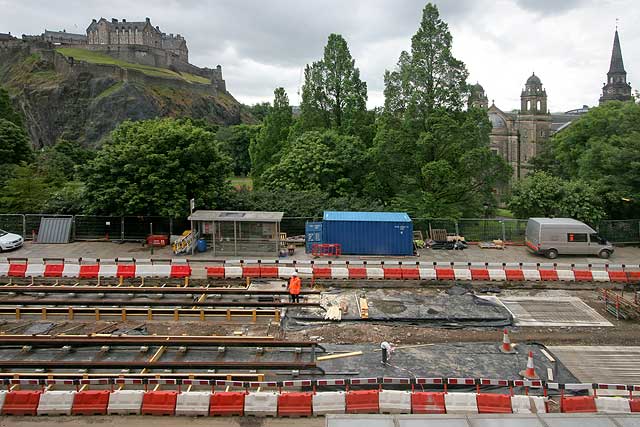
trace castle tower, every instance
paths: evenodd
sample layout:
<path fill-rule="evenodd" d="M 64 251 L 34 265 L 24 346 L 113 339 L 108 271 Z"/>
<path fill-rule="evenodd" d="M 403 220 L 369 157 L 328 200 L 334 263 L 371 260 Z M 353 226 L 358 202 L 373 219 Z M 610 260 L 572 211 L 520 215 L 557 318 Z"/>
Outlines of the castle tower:
<path fill-rule="evenodd" d="M 486 95 L 483 87 L 478 83 L 470 87 L 470 94 L 468 102 L 468 108 L 477 108 L 488 109 L 488 99 Z"/>
<path fill-rule="evenodd" d="M 603 93 L 599 101 L 600 105 L 608 101 L 614 100 L 623 101 L 629 101 L 633 100 L 631 93 L 631 86 L 626 80 L 627 75 L 624 67 L 620 44 L 618 32 L 616 28 L 614 39 L 610 64 L 610 68 L 607 74 L 607 82 L 603 87 Z"/>
<path fill-rule="evenodd" d="M 548 111 L 547 104 L 547 95 L 540 78 L 533 73 L 526 81 L 524 90 L 521 93 L 521 109 L 517 119 L 518 137 L 519 143 L 516 174 L 517 178 L 522 178 L 526 176 L 531 169 L 530 164 L 531 160 L 541 151 L 540 144 L 546 141 L 550 134 L 551 116 Z"/>

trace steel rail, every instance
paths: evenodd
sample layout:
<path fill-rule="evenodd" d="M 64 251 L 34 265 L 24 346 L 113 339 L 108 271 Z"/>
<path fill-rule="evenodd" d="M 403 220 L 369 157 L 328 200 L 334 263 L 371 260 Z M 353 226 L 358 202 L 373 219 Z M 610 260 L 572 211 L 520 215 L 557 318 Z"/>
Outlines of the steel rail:
<path fill-rule="evenodd" d="M 266 308 L 298 306 L 307 307 L 320 307 L 319 303 L 300 302 L 302 303 L 278 302 L 248 301 L 212 301 L 166 300 L 120 300 L 98 299 L 57 299 L 35 298 L 13 298 L 9 299 L 0 299 L 0 306 L 14 305 L 29 306 L 35 305 L 42 306 L 50 305 L 61 306 L 114 306 L 118 307 L 141 306 L 161 306 L 176 307 L 183 306 L 206 307 L 247 307 Z"/>
<path fill-rule="evenodd" d="M 246 370 L 263 369 L 267 370 L 274 369 L 294 369 L 298 370 L 317 369 L 315 361 L 278 361 L 274 362 L 258 361 L 230 361 L 226 362 L 214 361 L 156 361 L 152 362 L 136 360 L 124 361 L 106 361 L 84 360 L 79 361 L 59 360 L 0 360 L 0 369 L 13 369 L 17 368 L 36 369 L 141 369 L 223 369 Z"/>
<path fill-rule="evenodd" d="M 253 296 L 270 295 L 288 295 L 287 289 L 277 290 L 251 290 L 244 288 L 217 288 L 196 286 L 178 287 L 146 286 L 107 286 L 103 285 L 97 286 L 79 285 L 75 286 L 69 285 L 0 285 L 0 292 L 32 293 L 107 293 L 130 294 L 141 293 L 148 294 L 152 293 L 173 294 L 210 294 L 233 295 L 249 295 Z M 320 294 L 321 291 L 313 289 L 303 289 L 300 294 L 307 295 Z"/>

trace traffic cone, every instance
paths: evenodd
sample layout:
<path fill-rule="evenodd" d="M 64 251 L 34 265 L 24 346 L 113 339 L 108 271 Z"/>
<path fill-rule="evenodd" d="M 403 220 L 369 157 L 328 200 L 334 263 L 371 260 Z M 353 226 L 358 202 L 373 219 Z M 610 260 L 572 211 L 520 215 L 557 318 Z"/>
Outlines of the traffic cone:
<path fill-rule="evenodd" d="M 511 354 L 516 353 L 516 352 L 511 344 L 507 329 L 505 328 L 503 331 L 503 340 L 500 349 L 501 352 L 507 354 Z"/>
<path fill-rule="evenodd" d="M 520 372 L 519 374 L 523 377 L 527 379 L 539 379 L 539 376 L 536 374 L 533 361 L 533 352 L 529 350 L 528 357 L 527 366 L 526 370 Z"/>

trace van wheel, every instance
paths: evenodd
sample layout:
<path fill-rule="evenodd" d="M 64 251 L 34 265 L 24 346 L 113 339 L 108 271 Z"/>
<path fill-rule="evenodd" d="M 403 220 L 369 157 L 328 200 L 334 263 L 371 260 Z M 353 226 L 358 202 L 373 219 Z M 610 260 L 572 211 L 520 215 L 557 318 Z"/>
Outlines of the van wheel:
<path fill-rule="evenodd" d="M 545 254 L 548 259 L 556 259 L 558 255 L 558 251 L 554 249 L 550 249 L 546 251 L 546 254 Z"/>
<path fill-rule="evenodd" d="M 610 257 L 611 253 L 610 251 L 606 250 L 601 250 L 598 255 L 599 255 L 600 258 L 604 259 L 608 259 Z"/>

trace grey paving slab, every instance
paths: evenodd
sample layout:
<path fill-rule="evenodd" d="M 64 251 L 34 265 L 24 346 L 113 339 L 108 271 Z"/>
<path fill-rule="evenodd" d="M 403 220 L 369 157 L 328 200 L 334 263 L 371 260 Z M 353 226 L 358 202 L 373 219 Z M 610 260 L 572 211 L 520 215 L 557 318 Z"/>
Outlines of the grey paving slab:
<path fill-rule="evenodd" d="M 640 346 L 552 346 L 547 347 L 580 382 L 597 383 L 640 384 Z"/>
<path fill-rule="evenodd" d="M 555 297 L 551 299 L 547 297 L 529 297 L 500 297 L 496 299 L 506 307 L 513 316 L 516 326 L 592 327 L 612 327 L 613 325 L 592 308 L 577 297 Z"/>

